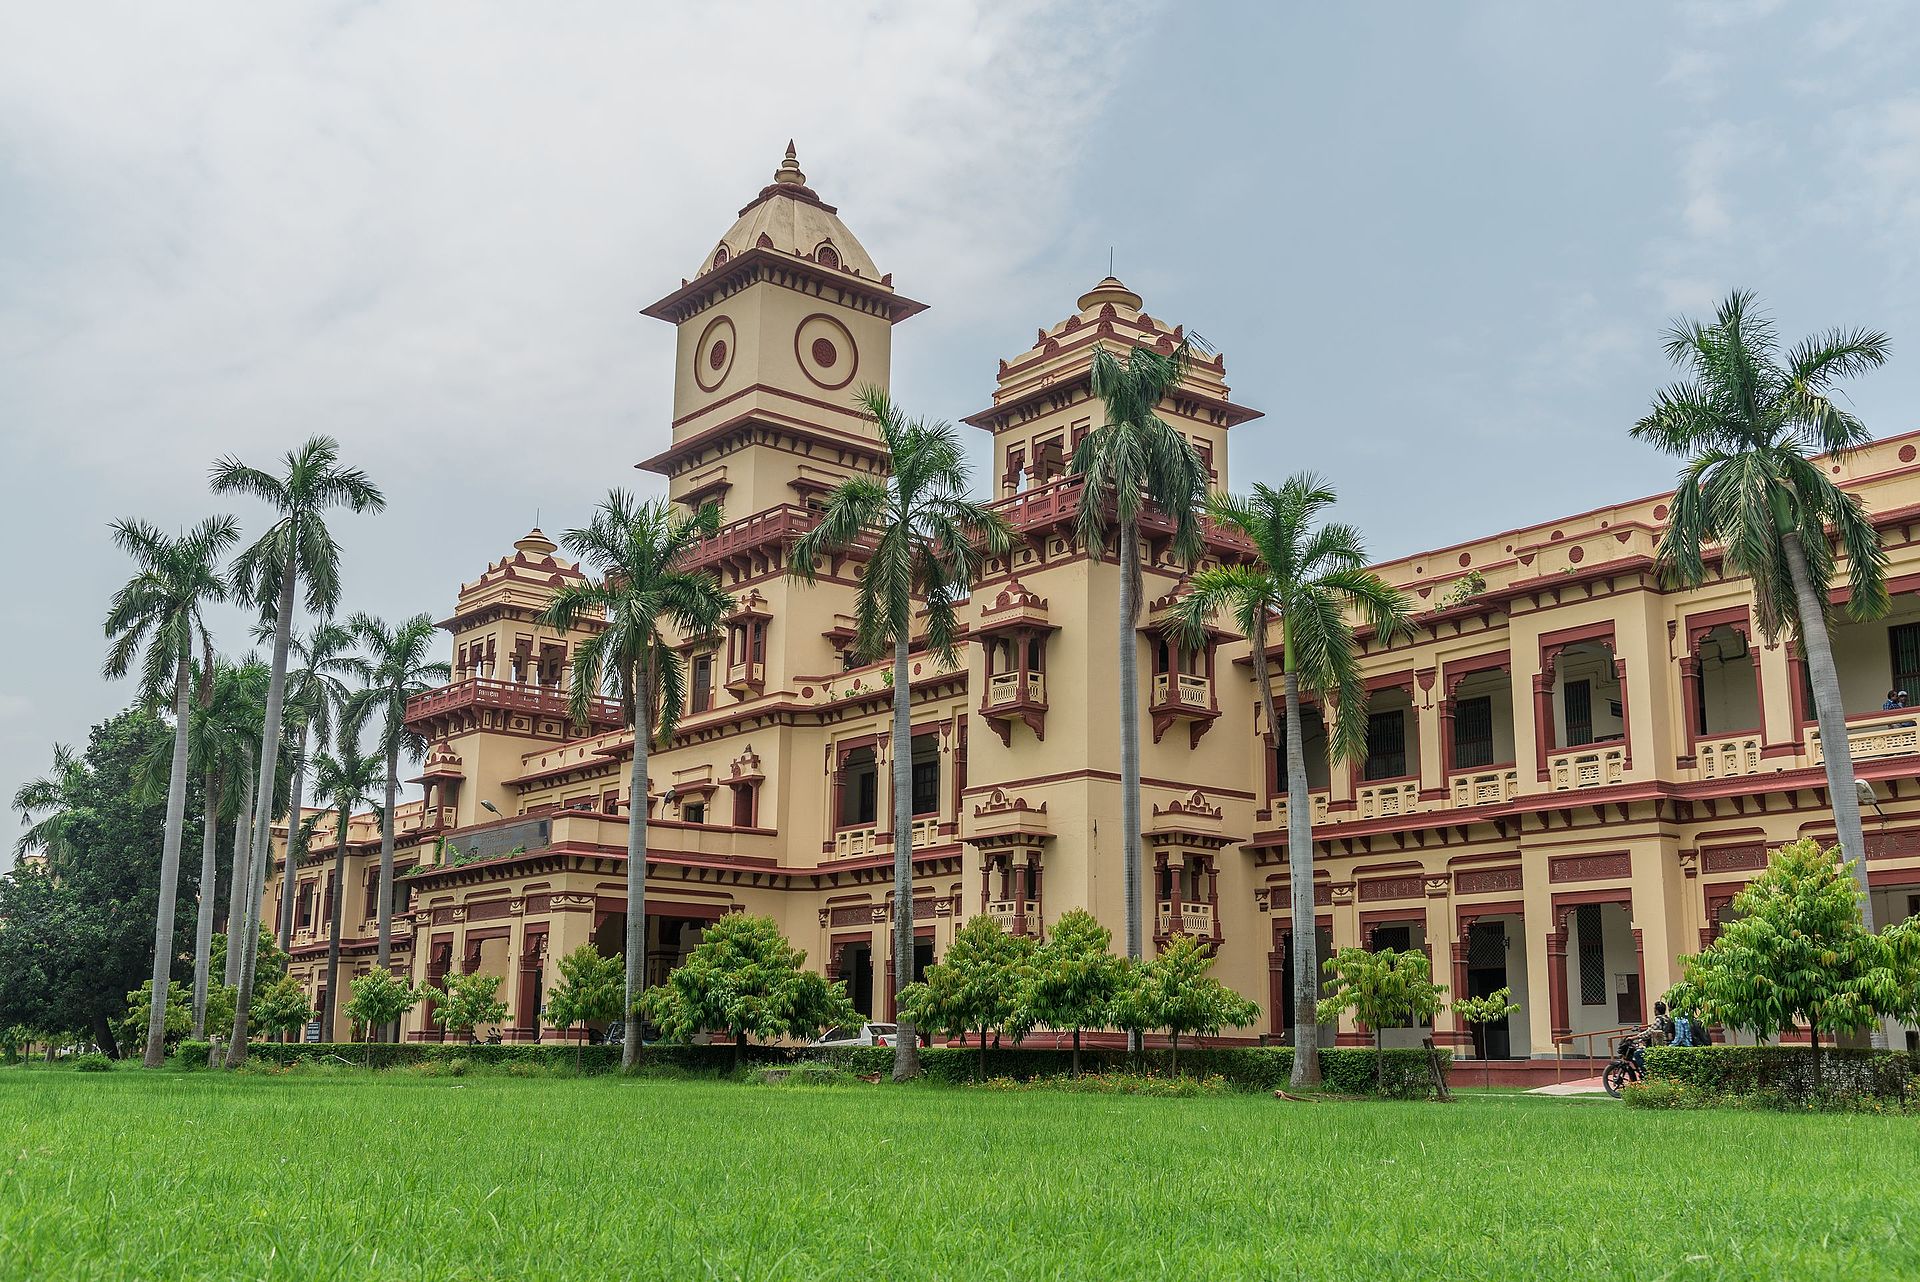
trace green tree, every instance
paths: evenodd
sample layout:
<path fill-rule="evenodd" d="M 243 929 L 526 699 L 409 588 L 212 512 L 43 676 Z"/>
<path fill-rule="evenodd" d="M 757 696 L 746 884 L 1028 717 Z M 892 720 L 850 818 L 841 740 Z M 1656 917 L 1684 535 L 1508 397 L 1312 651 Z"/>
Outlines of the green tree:
<path fill-rule="evenodd" d="M 1360 620 L 1385 642 L 1412 631 L 1408 599 L 1370 570 L 1360 532 L 1350 524 L 1317 521 L 1321 512 L 1335 502 L 1335 492 L 1315 476 L 1301 472 L 1276 489 L 1258 484 L 1248 498 L 1216 493 L 1208 503 L 1214 521 L 1243 534 L 1257 547 L 1256 562 L 1200 570 L 1176 612 L 1176 627 L 1190 645 L 1202 644 L 1211 616 L 1225 609 L 1248 640 L 1257 690 L 1268 729 L 1284 724 L 1290 897 L 1297 922 L 1310 922 L 1313 899 L 1313 843 L 1310 796 L 1302 734 L 1302 693 L 1312 694 L 1335 712 L 1329 735 L 1329 767 L 1365 756 L 1367 697 L 1355 649 L 1353 619 Z M 1294 1055 L 1290 1080 L 1295 1087 L 1317 1086 L 1321 1078 L 1312 1014 L 1319 990 L 1316 933 L 1310 925 L 1293 933 Z M 1269 650 L 1278 632 L 1285 710 L 1284 723 L 1276 714 Z"/>
<path fill-rule="evenodd" d="M 272 506 L 278 517 L 266 532 L 236 558 L 231 577 L 237 596 L 274 620 L 274 639 L 259 758 L 258 805 L 251 836 L 252 864 L 261 869 L 270 845 L 296 593 L 304 584 L 306 609 L 322 616 L 331 615 L 340 598 L 339 550 L 324 521 L 329 509 L 344 507 L 354 512 L 383 511 L 385 498 L 362 470 L 340 465 L 338 442 L 328 436 L 315 436 L 283 457 L 280 476 L 245 465 L 230 455 L 215 462 L 209 480 L 215 494 L 247 494 Z M 252 955 L 245 953 L 239 963 L 240 1008 L 228 1054 L 229 1067 L 245 1061 L 248 1012 L 254 980 Z M 260 909 L 260 873 L 249 873 L 239 935 L 251 941 Z"/>
<path fill-rule="evenodd" d="M 267 1036 L 293 1032 L 303 1027 L 312 1017 L 314 1012 L 299 983 L 290 976 L 284 975 L 271 983 L 256 989 L 250 1014 L 251 1023 Z"/>
<path fill-rule="evenodd" d="M 1685 460 L 1656 556 L 1663 573 L 1673 583 L 1695 587 L 1705 579 L 1708 548 L 1721 552 L 1727 568 L 1750 578 L 1756 624 L 1770 644 L 1784 632 L 1798 641 L 1807 661 L 1831 805 L 1840 844 L 1864 899 L 1867 889 L 1864 841 L 1841 692 L 1829 634 L 1829 588 L 1836 571 L 1834 542 L 1844 551 L 1851 588 L 1848 610 L 1855 619 L 1873 619 L 1887 611 L 1886 558 L 1878 532 L 1856 496 L 1842 489 L 1823 463 L 1842 460 L 1871 438 L 1862 421 L 1833 401 L 1837 383 L 1884 364 L 1891 344 L 1883 332 L 1837 329 L 1802 340 L 1782 356 L 1776 328 L 1749 292 L 1735 291 L 1722 303 L 1711 323 L 1678 321 L 1666 335 L 1666 356 L 1691 377 L 1660 392 L 1630 435 Z M 1862 908 L 1867 929 L 1873 929 L 1870 900 Z"/>
<path fill-rule="evenodd" d="M 1112 933 L 1086 910 L 1076 908 L 1060 916 L 1033 954 L 1030 969 L 1019 1000 L 1019 1022 L 1026 1027 L 1041 1023 L 1056 1029 L 1071 1028 L 1073 1036 L 1072 1075 L 1079 1076 L 1082 1029 L 1105 1026 L 1117 989 L 1121 962 L 1111 951 Z"/>
<path fill-rule="evenodd" d="M 427 995 L 426 986 L 415 987 L 407 979 L 396 977 L 386 968 L 377 968 L 351 981 L 349 997 L 342 1008 L 352 1021 L 366 1031 L 367 1040 L 371 1041 L 372 1030 L 393 1024 Z"/>
<path fill-rule="evenodd" d="M 646 833 L 649 799 L 647 764 L 652 743 L 670 741 L 684 698 L 686 671 L 671 631 L 682 643 L 711 637 L 734 602 L 710 571 L 689 571 L 682 566 L 701 541 L 719 530 L 718 508 L 709 502 L 689 517 L 676 515 L 666 500 L 643 502 L 616 488 L 596 510 L 588 527 L 568 531 L 562 541 L 591 568 L 596 578 L 562 585 L 540 618 L 544 624 L 565 633 L 590 619 L 606 624 L 575 642 L 570 697 L 571 718 L 579 727 L 589 725 L 591 700 L 603 690 L 620 701 L 634 741 L 628 792 L 627 902 L 623 1011 L 637 1010 L 644 991 Z M 623 1067 L 636 1066 L 640 1039 L 637 1028 L 623 1042 Z"/>
<path fill-rule="evenodd" d="M 497 997 L 502 981 L 501 975 L 474 974 L 448 975 L 443 992 L 437 994 L 431 1017 L 449 1033 L 464 1029 L 470 1041 L 475 1040 L 478 1027 L 487 1024 L 497 1024 L 506 1017 L 506 1004 Z"/>
<path fill-rule="evenodd" d="M 113 525 L 114 541 L 135 560 L 136 574 L 114 594 L 104 626 L 111 645 L 102 670 L 109 679 L 123 677 L 139 663 L 141 698 L 156 705 L 171 698 L 174 729 L 157 905 L 150 992 L 152 997 L 144 1058 L 146 1067 L 159 1067 L 165 1059 L 165 993 L 174 962 L 174 926 L 187 795 L 193 660 L 206 631 L 203 615 L 205 606 L 225 599 L 227 590 L 219 575 L 218 560 L 240 537 L 232 518 L 213 517 L 172 539 L 148 523 L 126 519 Z"/>
<path fill-rule="evenodd" d="M 67 745 L 56 743 L 53 747 L 53 763 L 50 773 L 21 786 L 14 795 L 13 805 L 24 828 L 14 847 L 16 859 L 36 854 L 44 856 L 48 872 L 57 877 L 73 852 L 72 830 L 81 817 L 70 805 L 83 786 L 85 764 L 81 755 Z"/>
<path fill-rule="evenodd" d="M 1428 1024 L 1445 1005 L 1446 986 L 1432 984 L 1430 965 L 1423 951 L 1383 949 L 1374 953 L 1362 948 L 1341 948 L 1324 965 L 1332 981 L 1329 995 L 1318 1003 L 1318 1020 L 1334 1023 L 1347 1010 L 1374 1033 L 1377 1081 L 1383 1088 L 1385 1082 L 1384 1029 Z"/>
<path fill-rule="evenodd" d="M 337 755 L 321 752 L 315 760 L 316 796 L 327 800 L 334 813 L 332 887 L 325 989 L 319 1017 L 328 1040 L 334 1035 L 333 1009 L 337 999 L 344 905 L 347 895 L 345 875 L 350 818 L 362 804 L 369 804 L 382 773 L 380 760 L 371 754 L 361 753 L 352 736 L 342 736 Z M 304 838 L 309 838 L 325 811 L 321 811 L 302 825 Z M 287 876 L 290 882 L 293 874 L 290 867 Z M 282 909 L 290 919 L 291 909 Z"/>
<path fill-rule="evenodd" d="M 291 666 L 287 675 L 286 709 L 296 728 L 287 845 L 283 866 L 278 934 L 280 948 L 290 948 L 296 872 L 304 858 L 308 831 L 304 825 L 303 789 L 308 768 L 310 742 L 321 750 L 334 741 L 335 724 L 351 694 L 344 677 L 353 670 L 351 651 L 355 640 L 349 629 L 331 621 L 321 621 L 307 635 L 295 634 L 289 642 Z M 263 644 L 271 639 L 272 627 L 263 620 L 256 629 L 255 639 Z"/>
<path fill-rule="evenodd" d="M 557 961 L 561 979 L 547 994 L 545 1020 L 563 1031 L 577 1025 L 582 1026 L 582 1041 L 589 1022 L 618 1020 L 622 1016 L 624 960 L 620 955 L 604 956 L 590 943 L 584 943 Z M 576 1046 L 576 1068 L 581 1059 Z"/>
<path fill-rule="evenodd" d="M 209 645 L 203 653 L 198 694 L 191 713 L 189 770 L 201 777 L 203 805 L 202 852 L 194 944 L 193 1012 L 195 1040 L 205 1037 L 211 949 L 218 891 L 218 839 L 221 819 L 234 816 L 243 828 L 246 816 L 239 813 L 242 799 L 247 796 L 263 711 L 267 668 L 251 661 L 236 665 L 213 654 Z M 239 839 L 235 856 L 245 843 Z"/>
<path fill-rule="evenodd" d="M 987 556 L 1004 556 L 1011 546 L 1012 530 L 998 513 L 967 498 L 968 470 L 958 436 L 951 424 L 907 418 L 880 388 L 872 387 L 860 393 L 860 404 L 883 438 L 890 465 L 885 478 L 859 477 L 843 482 L 828 498 L 820 523 L 795 543 L 789 560 L 790 573 L 812 583 L 822 561 L 864 550 L 855 605 L 856 643 L 861 656 L 872 661 L 891 650 L 891 742 L 895 903 L 913 903 L 911 693 L 909 665 L 916 611 L 924 613 L 926 648 L 948 667 L 957 666 L 955 605 L 966 597 Z M 898 1029 L 893 1076 L 897 1082 L 919 1075 L 918 1038 L 909 1018 Z M 893 951 L 895 958 L 912 958 L 914 950 L 912 913 L 895 913 Z"/>
<path fill-rule="evenodd" d="M 841 982 L 828 983 L 823 976 L 804 968 L 806 954 L 787 941 L 771 917 L 731 913 L 710 924 L 685 963 L 671 973 L 666 984 L 644 995 L 640 1010 L 661 1027 L 668 1037 L 680 1041 L 706 1029 L 726 1029 L 734 1036 L 734 1066 L 739 1067 L 748 1038 L 812 1037 L 824 1028 L 859 1019 Z"/>
<path fill-rule="evenodd" d="M 58 877 L 37 863 L 18 865 L 0 879 L 0 1025 L 17 1023 L 93 1042 L 114 1057 L 122 1053 L 112 1029 L 124 1013 L 126 994 L 151 976 L 166 804 L 140 787 L 144 761 L 157 744 L 164 753 L 172 738 L 171 728 L 154 713 L 136 707 L 94 727 L 77 768 L 64 772 L 57 807 L 64 815 L 61 838 L 65 848 Z M 178 918 L 166 956 L 179 958 L 192 947 L 186 920 Z M 190 868 L 182 870 L 180 894 L 197 893 L 197 879 Z M 199 839 L 193 820 L 187 820 L 185 840 Z"/>
<path fill-rule="evenodd" d="M 1482 1028 L 1508 1018 L 1521 1010 L 1521 1005 L 1512 1001 L 1510 988 L 1503 987 L 1490 994 L 1477 998 L 1464 997 L 1455 999 L 1452 1003 L 1453 1014 L 1463 1026 Z M 1487 1085 L 1491 1086 L 1491 1056 L 1483 1056 Z"/>
<path fill-rule="evenodd" d="M 1708 1019 L 1767 1038 L 1805 1022 L 1811 1034 L 1814 1081 L 1821 1081 L 1821 1036 L 1876 1027 L 1881 1016 L 1911 1012 L 1920 983 L 1908 929 L 1901 927 L 1878 936 L 1864 926 L 1861 892 L 1839 865 L 1840 852 L 1807 839 L 1776 849 L 1767 868 L 1733 900 L 1734 917 L 1704 952 L 1682 960 L 1686 980 Z"/>
<path fill-rule="evenodd" d="M 949 1036 L 979 1035 L 979 1070 L 984 1076 L 988 1036 L 1000 1030 L 1020 1031 L 1021 997 L 1036 944 L 1031 936 L 1013 936 L 987 915 L 973 917 L 956 933 L 944 959 L 926 970 L 925 980 L 900 989 L 897 1006 L 911 1017 L 914 1027 L 935 1029 Z"/>
<path fill-rule="evenodd" d="M 1188 934 L 1175 934 L 1156 957 L 1128 968 L 1116 989 L 1112 1017 L 1115 1024 L 1140 1033 L 1161 1028 L 1169 1032 L 1172 1070 L 1178 1072 L 1178 1044 L 1181 1033 L 1214 1034 L 1223 1028 L 1247 1025 L 1259 1018 L 1259 1007 L 1210 975 L 1215 959 L 1208 946 Z"/>
<path fill-rule="evenodd" d="M 417 760 L 425 750 L 425 740 L 406 724 L 406 705 L 412 698 L 450 680 L 450 664 L 426 657 L 437 643 L 437 629 L 429 613 L 415 614 L 392 628 L 367 613 L 356 613 L 347 627 L 363 653 L 348 664 L 364 685 L 350 695 L 344 709 L 344 735 L 358 742 L 368 721 L 374 721 L 376 740 L 386 764 L 385 798 L 382 810 L 376 965 L 384 968 L 390 962 L 391 924 L 394 895 L 394 821 L 401 759 Z"/>
<path fill-rule="evenodd" d="M 1182 382 L 1191 367 L 1191 347 L 1183 341 L 1170 354 L 1134 346 L 1123 359 L 1102 345 L 1094 348 L 1090 386 L 1105 408 L 1105 423 L 1089 432 L 1074 452 L 1070 472 L 1085 479 L 1078 517 L 1078 538 L 1096 559 L 1113 546 L 1119 562 L 1118 644 L 1123 866 L 1127 957 L 1138 960 L 1143 956 L 1143 926 L 1138 661 L 1137 629 L 1143 593 L 1139 521 L 1148 503 L 1173 522 L 1173 550 L 1191 566 L 1203 547 L 1199 516 L 1204 500 L 1206 469 L 1192 443 L 1158 417 L 1157 408 Z"/>
<path fill-rule="evenodd" d="M 167 986 L 164 1005 L 163 1040 L 169 1051 L 190 1033 L 192 1025 L 192 996 L 190 988 L 182 981 L 172 981 Z M 154 999 L 152 981 L 148 980 L 137 989 L 126 994 L 126 1010 L 116 1029 L 116 1040 L 131 1045 L 144 1036 Z"/>

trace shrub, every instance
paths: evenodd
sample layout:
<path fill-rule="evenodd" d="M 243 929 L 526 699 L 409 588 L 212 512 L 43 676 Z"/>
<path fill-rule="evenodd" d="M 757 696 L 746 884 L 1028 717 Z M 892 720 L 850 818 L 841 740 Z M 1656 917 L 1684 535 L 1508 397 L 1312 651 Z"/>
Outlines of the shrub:
<path fill-rule="evenodd" d="M 1818 1089 L 1815 1083 L 1816 1060 L 1808 1047 L 1768 1045 L 1746 1046 L 1718 1045 L 1703 1047 L 1652 1047 L 1645 1053 L 1648 1079 L 1678 1083 L 1706 1096 L 1786 1101 L 1799 1108 L 1800 1102 L 1817 1097 L 1904 1101 L 1913 1089 L 1913 1079 L 1920 1066 L 1920 1058 L 1908 1052 L 1826 1049 L 1820 1056 Z"/>
<path fill-rule="evenodd" d="M 172 1067 L 188 1070 L 204 1069 L 208 1067 L 211 1050 L 211 1043 L 205 1040 L 190 1040 L 181 1041 L 172 1053 L 171 1060 Z"/>
<path fill-rule="evenodd" d="M 1623 1100 L 1629 1107 L 1660 1110 L 1693 1109 L 1712 1107 L 1719 1101 L 1717 1097 L 1679 1081 L 1647 1079 L 1639 1083 L 1629 1084 L 1622 1089 Z"/>
<path fill-rule="evenodd" d="M 859 1083 L 859 1077 L 843 1068 L 821 1062 L 803 1062 L 790 1068 L 763 1068 L 756 1071 L 752 1080 L 764 1085 L 809 1086 L 847 1086 Z"/>
<path fill-rule="evenodd" d="M 1432 1093 L 1427 1054 L 1423 1048 L 1385 1050 L 1383 1068 L 1376 1070 L 1376 1052 L 1366 1047 L 1337 1047 L 1320 1052 L 1326 1089 L 1335 1093 L 1425 1099 Z M 1182 1051 L 1179 1060 L 1181 1071 L 1199 1078 L 1219 1077 L 1233 1089 L 1264 1092 L 1287 1086 L 1293 1054 L 1287 1047 L 1210 1047 Z M 1065 1076 L 1072 1070 L 1070 1050 L 1004 1047 L 985 1051 L 983 1077 L 1019 1080 Z M 921 1052 L 923 1072 L 929 1081 L 959 1086 L 974 1080 L 981 1053 L 968 1048 L 936 1047 Z M 891 1070 L 891 1049 L 860 1047 L 808 1053 L 813 1057 L 861 1075 Z M 1118 1047 L 1088 1047 L 1081 1052 L 1082 1065 L 1099 1075 L 1140 1071 L 1131 1055 Z M 1156 1050 L 1142 1056 L 1149 1072 L 1171 1077 L 1169 1052 Z M 1442 1051 L 1442 1062 L 1451 1065 L 1451 1052 Z"/>
<path fill-rule="evenodd" d="M 110 1072 L 114 1070 L 114 1062 L 104 1054 L 90 1052 L 75 1056 L 70 1062 L 74 1070 L 80 1072 Z"/>

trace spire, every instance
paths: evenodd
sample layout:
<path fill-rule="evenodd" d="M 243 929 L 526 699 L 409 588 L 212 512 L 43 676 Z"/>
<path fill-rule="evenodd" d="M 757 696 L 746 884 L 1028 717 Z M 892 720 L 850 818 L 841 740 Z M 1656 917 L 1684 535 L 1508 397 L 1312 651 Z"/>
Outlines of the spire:
<path fill-rule="evenodd" d="M 1080 311 L 1085 313 L 1111 303 L 1138 312 L 1142 305 L 1142 299 L 1115 277 L 1110 275 L 1098 283 L 1093 289 L 1079 298 L 1077 304 Z"/>
<path fill-rule="evenodd" d="M 535 556 L 550 556 L 557 550 L 557 545 L 543 533 L 536 525 L 529 533 L 514 544 L 515 550 Z"/>
<path fill-rule="evenodd" d="M 794 142 L 790 139 L 787 145 L 783 162 L 774 175 L 774 183 L 782 185 L 804 186 L 806 179 L 805 174 L 798 168 Z"/>

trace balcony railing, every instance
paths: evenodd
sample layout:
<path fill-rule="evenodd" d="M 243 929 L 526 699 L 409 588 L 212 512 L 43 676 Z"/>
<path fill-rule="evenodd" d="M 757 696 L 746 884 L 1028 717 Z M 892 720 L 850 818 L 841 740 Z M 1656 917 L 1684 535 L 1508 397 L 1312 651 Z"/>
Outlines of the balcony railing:
<path fill-rule="evenodd" d="M 1450 776 L 1452 804 L 1459 808 L 1505 803 L 1514 799 L 1518 791 L 1518 777 L 1516 768 L 1508 766 L 1456 773 Z"/>
<path fill-rule="evenodd" d="M 1613 785 L 1623 781 L 1625 765 L 1625 745 L 1620 743 L 1592 745 L 1552 754 L 1547 758 L 1550 786 L 1555 791 L 1580 789 Z"/>
<path fill-rule="evenodd" d="M 1323 824 L 1327 821 L 1330 796 L 1328 790 L 1317 790 L 1309 792 L 1309 820 L 1315 827 Z M 1274 824 L 1284 826 L 1287 821 L 1289 805 L 1286 793 L 1272 798 L 1271 806 Z"/>
<path fill-rule="evenodd" d="M 726 685 L 731 689 L 755 687 L 763 684 L 765 675 L 765 660 L 742 660 L 728 665 Z"/>
<path fill-rule="evenodd" d="M 1366 784 L 1356 790 L 1356 811 L 1360 819 L 1386 818 L 1410 814 L 1419 808 L 1419 788 L 1417 778 Z"/>
<path fill-rule="evenodd" d="M 563 718 L 569 714 L 569 695 L 566 690 L 553 686 L 535 686 L 489 678 L 471 677 L 413 697 L 407 703 L 406 720 L 409 724 L 444 713 L 472 706 L 525 712 Z M 618 702 L 596 696 L 589 703 L 589 717 L 594 725 L 619 726 L 623 720 Z"/>
<path fill-rule="evenodd" d="M 993 675 L 988 682 L 988 706 L 993 707 L 1021 702 L 1020 685 L 1022 678 L 1018 671 Z M 1045 704 L 1045 673 L 1031 672 L 1025 675 L 1026 701 Z"/>
<path fill-rule="evenodd" d="M 915 850 L 940 844 L 939 821 L 936 815 L 914 819 L 911 828 L 911 845 Z"/>
<path fill-rule="evenodd" d="M 1157 933 L 1164 934 L 1183 933 L 1199 937 L 1213 937 L 1215 920 L 1213 907 L 1209 904 L 1183 904 L 1177 915 L 1171 900 L 1159 901 L 1157 918 L 1158 926 Z"/>
<path fill-rule="evenodd" d="M 1160 673 L 1155 675 L 1153 689 L 1153 704 L 1158 707 L 1173 706 L 1205 710 L 1211 707 L 1212 700 L 1211 681 L 1205 677 L 1187 674 Z"/>
<path fill-rule="evenodd" d="M 1005 930 L 1011 933 L 1015 923 L 1021 916 L 1014 900 L 988 902 L 987 915 Z M 1037 901 L 1029 900 L 1024 907 L 1025 934 L 1036 935 L 1040 934 L 1041 909 Z"/>
<path fill-rule="evenodd" d="M 1757 732 L 1698 741 L 1695 746 L 1695 779 L 1712 780 L 1747 776 L 1760 773 L 1762 758 L 1762 736 Z"/>
<path fill-rule="evenodd" d="M 1920 716 L 1912 710 L 1893 710 L 1847 717 L 1847 734 L 1851 756 L 1856 760 L 1905 755 L 1920 752 Z M 1818 727 L 1808 730 L 1808 752 L 1814 764 L 1823 764 L 1825 759 L 1820 743 Z"/>
<path fill-rule="evenodd" d="M 869 857 L 874 853 L 876 848 L 876 827 L 871 825 L 843 830 L 835 834 L 835 858 Z"/>

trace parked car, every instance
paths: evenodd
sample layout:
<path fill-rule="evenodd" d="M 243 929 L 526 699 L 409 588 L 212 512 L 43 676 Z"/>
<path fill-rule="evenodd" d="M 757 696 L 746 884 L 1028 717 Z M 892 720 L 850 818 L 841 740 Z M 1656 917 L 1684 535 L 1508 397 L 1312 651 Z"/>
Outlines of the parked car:
<path fill-rule="evenodd" d="M 891 1047 L 896 1044 L 897 1026 L 891 1023 L 865 1023 L 861 1025 L 831 1028 L 809 1045 L 815 1048 L 831 1048 L 869 1046 Z"/>

